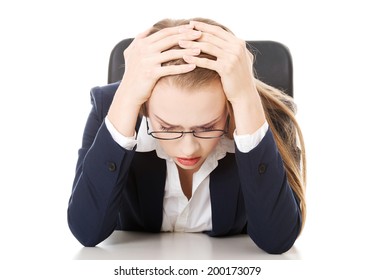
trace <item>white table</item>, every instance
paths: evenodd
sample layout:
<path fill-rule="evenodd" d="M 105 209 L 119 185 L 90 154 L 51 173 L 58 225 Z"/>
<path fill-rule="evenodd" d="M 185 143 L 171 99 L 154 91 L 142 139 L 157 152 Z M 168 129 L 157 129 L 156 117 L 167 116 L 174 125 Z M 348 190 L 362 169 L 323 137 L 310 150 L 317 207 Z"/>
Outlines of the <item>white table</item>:
<path fill-rule="evenodd" d="M 174 260 L 189 259 L 211 260 L 248 259 L 262 260 L 273 259 L 301 259 L 299 252 L 295 246 L 285 253 L 280 255 L 272 255 L 260 250 L 247 235 L 238 235 L 227 237 L 214 238 L 202 233 L 149 233 L 135 232 L 115 231 L 110 237 L 95 247 L 82 247 L 75 255 L 74 259 L 95 260 L 119 260 L 123 259 L 132 260 L 143 260 L 148 259 L 155 260 L 176 259 Z"/>

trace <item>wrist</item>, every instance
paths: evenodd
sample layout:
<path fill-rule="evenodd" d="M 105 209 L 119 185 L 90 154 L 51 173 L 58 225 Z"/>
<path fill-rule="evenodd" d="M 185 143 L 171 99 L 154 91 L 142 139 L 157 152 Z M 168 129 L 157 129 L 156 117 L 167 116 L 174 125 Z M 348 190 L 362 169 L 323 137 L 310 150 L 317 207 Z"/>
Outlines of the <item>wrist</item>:
<path fill-rule="evenodd" d="M 258 130 L 266 121 L 264 110 L 260 98 L 258 94 L 256 96 L 252 95 L 248 95 L 231 103 L 233 110 L 235 122 L 236 130 L 238 134 L 252 134 Z"/>
<path fill-rule="evenodd" d="M 134 136 L 136 124 L 141 106 L 138 103 L 124 95 L 118 96 L 116 94 L 109 109 L 107 116 L 109 120 L 115 128 L 121 134 L 126 137 L 130 137 Z"/>

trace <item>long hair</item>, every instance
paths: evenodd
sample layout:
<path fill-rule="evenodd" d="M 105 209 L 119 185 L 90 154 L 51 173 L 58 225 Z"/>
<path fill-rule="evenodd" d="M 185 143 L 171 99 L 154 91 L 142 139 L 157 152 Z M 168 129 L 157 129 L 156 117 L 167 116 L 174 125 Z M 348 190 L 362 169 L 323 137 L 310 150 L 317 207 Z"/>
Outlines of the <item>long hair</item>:
<path fill-rule="evenodd" d="M 265 113 L 267 121 L 272 132 L 285 167 L 288 180 L 291 187 L 298 199 L 302 218 L 302 229 L 306 218 L 306 201 L 305 197 L 306 175 L 306 164 L 305 147 L 302 132 L 295 117 L 296 111 L 296 107 L 292 97 L 273 87 L 264 83 L 258 79 L 255 78 L 257 90 L 260 96 Z M 215 80 L 220 80 L 219 74 L 215 71 L 197 66 L 194 70 L 187 73 L 163 77 L 160 79 L 171 79 L 174 85 L 181 87 L 197 88 Z M 156 23 L 150 31 L 149 35 L 165 28 L 188 24 L 190 20 L 199 21 L 218 26 L 231 33 L 233 33 L 226 27 L 212 20 L 204 18 L 194 18 L 192 19 L 164 19 Z M 229 130 L 228 137 L 232 137 L 235 127 L 233 110 L 228 101 L 227 107 L 229 108 Z M 182 58 L 164 63 L 163 65 L 178 65 L 186 63 Z M 216 58 L 202 52 L 199 56 L 212 59 Z M 143 114 L 148 114 L 143 108 Z M 180 48 L 178 45 L 171 48 Z"/>

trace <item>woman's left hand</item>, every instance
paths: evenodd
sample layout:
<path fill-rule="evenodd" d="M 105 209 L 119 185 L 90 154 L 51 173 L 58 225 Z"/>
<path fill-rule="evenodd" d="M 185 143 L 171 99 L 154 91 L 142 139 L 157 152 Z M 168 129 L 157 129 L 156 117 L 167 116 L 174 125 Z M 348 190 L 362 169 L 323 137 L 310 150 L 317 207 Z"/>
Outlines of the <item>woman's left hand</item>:
<path fill-rule="evenodd" d="M 194 64 L 199 67 L 210 69 L 215 71 L 220 75 L 223 89 L 229 102 L 231 103 L 235 114 L 237 134 L 241 130 L 239 134 L 246 133 L 252 133 L 264 123 L 265 119 L 263 108 L 256 88 L 255 79 L 253 73 L 253 55 L 247 50 L 245 41 L 238 38 L 231 33 L 224 30 L 221 27 L 200 22 L 191 22 L 195 29 L 201 31 L 202 34 L 199 39 L 192 41 L 180 41 L 179 44 L 181 48 L 198 48 L 202 52 L 216 57 L 216 60 L 194 56 L 184 56 L 184 60 L 188 63 Z"/>

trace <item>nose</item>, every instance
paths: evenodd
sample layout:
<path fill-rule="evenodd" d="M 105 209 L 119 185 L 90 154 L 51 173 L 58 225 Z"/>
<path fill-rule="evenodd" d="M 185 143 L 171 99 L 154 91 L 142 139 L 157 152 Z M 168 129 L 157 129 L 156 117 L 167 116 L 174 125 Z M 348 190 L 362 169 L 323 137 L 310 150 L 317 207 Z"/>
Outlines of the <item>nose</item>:
<path fill-rule="evenodd" d="M 189 134 L 184 134 L 182 138 L 180 140 L 180 150 L 182 154 L 183 155 L 187 157 L 195 156 L 197 153 L 198 150 L 199 152 L 200 146 L 199 139 L 198 139 L 192 135 L 194 134 L 187 133 Z"/>

